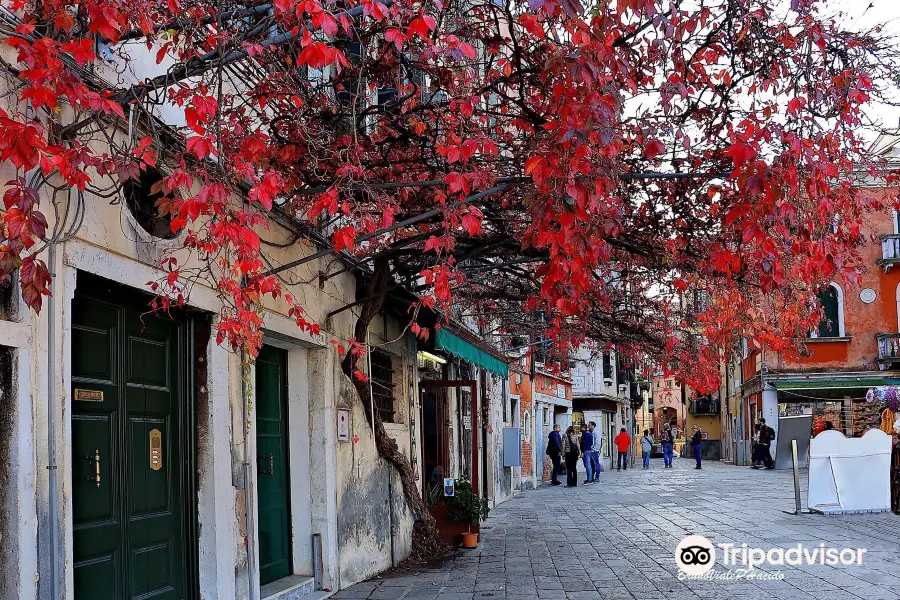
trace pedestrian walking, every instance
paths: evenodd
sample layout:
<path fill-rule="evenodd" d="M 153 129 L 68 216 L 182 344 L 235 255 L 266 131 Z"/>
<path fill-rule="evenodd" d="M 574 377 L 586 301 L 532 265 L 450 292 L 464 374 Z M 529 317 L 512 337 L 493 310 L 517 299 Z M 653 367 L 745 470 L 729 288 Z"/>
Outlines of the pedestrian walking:
<path fill-rule="evenodd" d="M 701 456 L 702 434 L 700 427 L 696 425 L 692 426 L 693 435 L 691 439 L 692 448 L 696 462 L 695 469 L 701 469 Z"/>
<path fill-rule="evenodd" d="M 600 457 L 600 453 L 602 449 L 602 437 L 600 433 L 596 428 L 596 423 L 592 421 L 589 424 L 589 428 L 593 436 L 593 445 L 590 453 L 594 476 L 593 481 L 595 482 L 599 482 L 599 472 L 601 472 Z"/>
<path fill-rule="evenodd" d="M 593 434 L 586 423 L 582 428 L 582 433 L 580 441 L 583 462 L 586 472 L 586 478 L 583 484 L 585 485 L 592 484 L 594 480 L 593 473 L 593 466 L 591 458 L 591 454 L 593 446 Z"/>
<path fill-rule="evenodd" d="M 627 456 L 628 450 L 631 444 L 631 439 L 624 426 L 614 440 L 618 452 L 617 471 L 621 471 L 623 468 L 627 471 Z"/>
<path fill-rule="evenodd" d="M 750 468 L 755 469 L 759 469 L 762 461 L 762 448 L 760 442 L 760 424 L 758 423 L 754 425 L 754 429 L 751 446 L 751 463 Z"/>
<path fill-rule="evenodd" d="M 563 452 L 567 473 L 567 483 L 566 487 L 577 487 L 577 463 L 579 456 L 579 441 L 573 427 L 569 425 L 563 438 Z"/>
<path fill-rule="evenodd" d="M 560 472 L 562 448 L 562 439 L 560 433 L 560 424 L 555 424 L 552 431 L 549 435 L 548 444 L 546 452 L 550 458 L 552 463 L 551 484 L 555 486 L 561 483 L 558 478 Z"/>
<path fill-rule="evenodd" d="M 649 435 L 649 430 L 645 429 L 641 438 L 640 441 L 642 451 L 643 467 L 646 470 L 650 468 L 650 461 L 652 449 L 652 441 Z"/>
<path fill-rule="evenodd" d="M 665 424 L 662 435 L 662 445 L 664 457 L 664 468 L 672 468 L 672 464 L 674 455 L 674 435 L 669 424 Z"/>
<path fill-rule="evenodd" d="M 774 441 L 775 433 L 774 429 L 768 426 L 764 418 L 760 418 L 760 444 L 761 448 L 760 455 L 761 460 L 766 469 L 770 470 L 774 469 L 774 461 L 771 455 L 771 443 Z"/>

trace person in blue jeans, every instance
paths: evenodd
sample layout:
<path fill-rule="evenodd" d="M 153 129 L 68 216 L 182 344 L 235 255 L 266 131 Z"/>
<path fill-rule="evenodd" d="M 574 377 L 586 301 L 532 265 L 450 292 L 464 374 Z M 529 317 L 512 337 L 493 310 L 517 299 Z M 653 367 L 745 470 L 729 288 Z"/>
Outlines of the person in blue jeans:
<path fill-rule="evenodd" d="M 674 436 L 669 424 L 665 424 L 662 436 L 662 443 L 664 458 L 664 468 L 672 468 L 672 464 L 674 455 Z"/>
<path fill-rule="evenodd" d="M 700 429 L 696 424 L 692 426 L 693 435 L 691 441 L 693 451 L 696 462 L 695 469 L 701 469 L 701 453 L 702 433 Z"/>
<path fill-rule="evenodd" d="M 645 429 L 641 438 L 640 441 L 642 451 L 643 467 L 645 470 L 650 468 L 650 461 L 652 449 L 652 441 L 649 435 L 649 430 Z"/>
<path fill-rule="evenodd" d="M 582 435 L 580 440 L 583 457 L 583 462 L 586 472 L 586 479 L 583 483 L 583 485 L 594 483 L 593 464 L 591 458 L 591 454 L 594 443 L 593 434 L 588 425 L 582 425 Z"/>
<path fill-rule="evenodd" d="M 588 425 L 593 437 L 594 443 L 590 453 L 590 456 L 593 469 L 593 482 L 599 482 L 599 473 L 601 472 L 600 457 L 600 453 L 602 449 L 602 437 L 599 431 L 596 430 L 596 423 L 592 421 Z"/>

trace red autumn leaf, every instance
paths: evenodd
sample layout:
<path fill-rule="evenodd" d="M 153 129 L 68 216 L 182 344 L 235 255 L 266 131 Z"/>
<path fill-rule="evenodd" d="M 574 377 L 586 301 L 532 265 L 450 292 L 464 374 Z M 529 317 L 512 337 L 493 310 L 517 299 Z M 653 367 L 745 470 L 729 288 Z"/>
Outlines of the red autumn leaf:
<path fill-rule="evenodd" d="M 315 69 L 320 69 L 335 62 L 338 54 L 335 49 L 322 42 L 312 42 L 300 52 L 297 58 L 298 63 L 307 65 Z"/>
<path fill-rule="evenodd" d="M 350 226 L 346 226 L 335 232 L 332 239 L 335 251 L 339 251 L 345 248 L 349 250 L 353 250 L 355 246 L 356 229 Z"/>
<path fill-rule="evenodd" d="M 477 53 L 475 48 L 470 44 L 463 42 L 459 43 L 459 48 L 462 52 L 463 56 L 471 60 L 475 60 L 477 57 Z"/>
<path fill-rule="evenodd" d="M 406 41 L 406 37 L 399 29 L 395 28 L 390 28 L 385 31 L 384 36 L 386 41 L 390 43 L 394 44 L 398 52 L 401 51 Z"/>
<path fill-rule="evenodd" d="M 656 139 L 652 139 L 645 145 L 644 152 L 648 159 L 653 160 L 659 155 L 665 151 L 665 148 L 662 142 Z"/>
<path fill-rule="evenodd" d="M 524 14 L 519 17 L 519 21 L 529 33 L 539 39 L 543 39 L 545 36 L 544 28 L 537 15 L 528 14 Z"/>
<path fill-rule="evenodd" d="M 83 65 L 94 60 L 96 57 L 94 48 L 96 43 L 94 39 L 77 39 L 65 43 L 61 45 L 61 49 L 71 55 L 78 65 Z"/>
<path fill-rule="evenodd" d="M 188 153 L 200 160 L 204 160 L 208 157 L 216 155 L 216 151 L 212 141 L 204 136 L 192 136 L 186 140 L 186 148 Z"/>
<path fill-rule="evenodd" d="M 425 15 L 416 18 L 411 21 L 407 29 L 406 35 L 409 37 L 416 35 L 423 39 L 429 39 L 429 34 L 435 27 L 435 22 L 433 18 Z"/>
<path fill-rule="evenodd" d="M 283 181 L 281 176 L 277 172 L 270 171 L 256 184 L 250 189 L 249 196 L 251 202 L 259 202 L 267 211 L 272 209 L 274 199 L 283 192 Z"/>
<path fill-rule="evenodd" d="M 445 181 L 448 185 L 448 188 L 451 193 L 461 192 L 465 194 L 469 194 L 471 188 L 469 182 L 466 177 L 457 172 L 451 172 L 444 177 Z"/>
<path fill-rule="evenodd" d="M 544 158 L 541 156 L 533 156 L 525 162 L 525 166 L 524 171 L 526 175 L 531 175 L 535 173 L 544 162 Z"/>
<path fill-rule="evenodd" d="M 732 160 L 736 169 L 740 169 L 747 161 L 752 159 L 756 154 L 755 150 L 748 145 L 740 142 L 735 142 L 725 150 L 724 154 L 732 158 Z"/>
<path fill-rule="evenodd" d="M 479 217 L 472 214 L 465 214 L 462 218 L 462 226 L 471 237 L 481 233 L 481 220 Z"/>
<path fill-rule="evenodd" d="M 42 303 L 42 296 L 50 296 L 49 285 L 51 281 L 51 276 L 48 269 L 43 261 L 32 256 L 28 256 L 22 262 L 19 273 L 21 287 L 22 289 L 22 298 L 27 305 L 37 312 L 41 311 Z"/>

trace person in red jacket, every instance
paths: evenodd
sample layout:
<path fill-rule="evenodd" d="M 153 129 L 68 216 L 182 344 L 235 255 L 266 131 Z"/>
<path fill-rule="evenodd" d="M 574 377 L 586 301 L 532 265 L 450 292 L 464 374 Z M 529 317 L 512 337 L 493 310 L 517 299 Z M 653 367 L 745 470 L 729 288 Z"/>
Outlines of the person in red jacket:
<path fill-rule="evenodd" d="M 621 471 L 624 467 L 627 471 L 627 456 L 628 450 L 631 444 L 631 439 L 625 428 L 621 428 L 620 433 L 613 439 L 618 451 L 618 466 L 617 471 Z"/>

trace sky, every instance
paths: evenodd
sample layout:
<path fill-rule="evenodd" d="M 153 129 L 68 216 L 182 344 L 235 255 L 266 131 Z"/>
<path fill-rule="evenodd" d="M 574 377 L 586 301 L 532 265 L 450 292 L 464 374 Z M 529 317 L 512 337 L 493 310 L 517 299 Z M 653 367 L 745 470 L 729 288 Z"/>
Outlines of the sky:
<path fill-rule="evenodd" d="M 868 29 L 880 24 L 884 26 L 884 32 L 897 38 L 898 47 L 900 47 L 900 0 L 827 0 L 823 3 L 827 8 L 827 14 L 838 13 L 841 22 L 849 25 L 851 29 Z M 900 107 L 894 107 L 880 104 L 872 107 L 870 115 L 886 126 L 893 127 L 900 127 Z M 897 93 L 898 99 L 900 101 L 900 93 Z"/>

